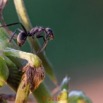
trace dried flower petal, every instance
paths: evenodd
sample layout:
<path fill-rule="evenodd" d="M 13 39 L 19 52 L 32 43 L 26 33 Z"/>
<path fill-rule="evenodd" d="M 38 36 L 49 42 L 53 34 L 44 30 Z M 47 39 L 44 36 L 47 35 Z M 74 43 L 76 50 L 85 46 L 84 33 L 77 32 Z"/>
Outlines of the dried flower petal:
<path fill-rule="evenodd" d="M 44 71 L 44 70 L 43 66 L 38 67 L 40 68 L 31 67 L 29 64 L 27 65 L 23 68 L 23 72 L 24 72 L 22 80 L 24 81 L 24 86 L 22 87 L 25 87 L 28 83 L 30 86 L 31 91 L 36 89 L 43 80 L 45 76 Z"/>
<path fill-rule="evenodd" d="M 9 0 L 0 0 L 0 23 L 1 21 L 2 25 L 5 25 L 6 24 L 3 17 L 2 13 L 4 8 L 8 1 Z M 7 30 L 9 31 L 8 28 Z"/>
<path fill-rule="evenodd" d="M 0 0 L 0 13 L 1 13 L 5 6 L 8 0 Z"/>

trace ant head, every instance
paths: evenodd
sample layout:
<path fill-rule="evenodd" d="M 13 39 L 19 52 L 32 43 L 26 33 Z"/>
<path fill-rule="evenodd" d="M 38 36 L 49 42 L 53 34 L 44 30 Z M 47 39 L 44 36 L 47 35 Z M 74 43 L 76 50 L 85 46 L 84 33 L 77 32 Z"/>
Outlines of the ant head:
<path fill-rule="evenodd" d="M 27 36 L 27 34 L 23 31 L 22 31 L 18 34 L 17 38 L 17 42 L 19 46 L 21 46 L 25 43 Z"/>
<path fill-rule="evenodd" d="M 45 28 L 46 34 L 47 34 L 46 38 L 49 40 L 53 40 L 54 39 L 54 35 L 52 29 L 50 28 Z"/>

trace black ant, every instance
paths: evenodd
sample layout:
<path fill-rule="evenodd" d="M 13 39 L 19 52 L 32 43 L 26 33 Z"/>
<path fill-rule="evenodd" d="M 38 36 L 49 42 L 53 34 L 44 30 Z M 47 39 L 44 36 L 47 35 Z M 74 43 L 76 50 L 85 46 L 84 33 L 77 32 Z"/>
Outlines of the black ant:
<path fill-rule="evenodd" d="M 25 42 L 27 38 L 28 36 L 29 38 L 29 36 L 34 38 L 34 36 L 37 38 L 43 38 L 44 42 L 44 43 L 41 49 L 36 52 L 39 53 L 43 51 L 46 47 L 48 43 L 49 40 L 53 40 L 54 39 L 54 35 L 52 30 L 50 29 L 52 28 L 44 28 L 40 26 L 37 26 L 33 28 L 29 31 L 26 30 L 22 23 L 18 22 L 15 23 L 9 24 L 0 26 L 0 27 L 4 27 L 9 26 L 20 24 L 22 28 L 22 31 L 21 29 L 17 29 L 15 30 L 11 37 L 9 41 L 11 42 L 13 38 L 16 33 L 17 30 L 19 31 L 19 33 L 17 37 L 17 42 L 19 46 L 22 46 Z M 42 32 L 44 32 L 44 35 L 42 35 Z"/>

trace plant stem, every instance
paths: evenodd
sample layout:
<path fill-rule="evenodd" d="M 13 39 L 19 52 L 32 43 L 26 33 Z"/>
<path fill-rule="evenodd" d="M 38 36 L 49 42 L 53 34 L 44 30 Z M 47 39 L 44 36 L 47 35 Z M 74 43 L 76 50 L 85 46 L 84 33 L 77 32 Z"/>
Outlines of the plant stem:
<path fill-rule="evenodd" d="M 27 14 L 26 9 L 24 3 L 24 1 L 22 0 L 14 0 L 14 2 L 18 16 L 20 21 L 25 27 L 28 31 L 32 28 L 29 18 Z M 57 85 L 57 80 L 53 71 L 52 66 L 48 59 L 47 58 L 46 54 L 43 52 L 38 55 L 41 59 L 43 63 L 44 69 L 45 67 L 46 72 L 54 83 Z M 28 38 L 29 43 L 33 52 L 36 51 L 40 48 L 40 45 L 35 37 L 34 39 L 32 38 Z"/>
<path fill-rule="evenodd" d="M 27 85 L 24 87 L 23 88 L 24 83 L 23 80 L 22 80 L 18 88 L 16 98 L 15 103 L 27 103 L 28 96 L 30 92 L 30 87 L 31 86 Z"/>
<path fill-rule="evenodd" d="M 35 96 L 38 103 L 54 103 L 54 101 L 50 101 L 51 96 L 50 95 L 48 90 L 45 84 L 43 83 L 41 83 L 39 87 L 34 91 L 33 92 L 34 97 Z"/>

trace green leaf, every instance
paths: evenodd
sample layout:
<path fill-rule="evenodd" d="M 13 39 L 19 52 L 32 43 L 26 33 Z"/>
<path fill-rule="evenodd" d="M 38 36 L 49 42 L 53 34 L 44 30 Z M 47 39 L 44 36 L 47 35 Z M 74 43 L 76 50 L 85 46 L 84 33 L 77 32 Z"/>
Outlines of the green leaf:
<path fill-rule="evenodd" d="M 58 98 L 58 103 L 68 103 L 68 91 L 65 89 L 64 89 L 59 93 Z"/>
<path fill-rule="evenodd" d="M 68 90 L 70 78 L 69 78 L 66 76 L 62 81 L 61 86 L 60 84 L 61 90 L 65 89 Z"/>
<path fill-rule="evenodd" d="M 60 90 L 61 90 L 58 96 L 58 103 L 68 103 L 69 98 L 68 95 L 68 91 L 70 78 L 69 78 L 66 76 L 62 81 L 60 86 Z"/>
<path fill-rule="evenodd" d="M 0 86 L 3 86 L 6 82 L 7 79 L 9 75 L 9 71 L 5 61 L 2 55 L 0 57 Z"/>
<path fill-rule="evenodd" d="M 4 55 L 11 59 L 14 58 L 15 60 L 18 59 L 23 59 L 25 62 L 25 59 L 27 63 L 34 67 L 35 66 L 36 67 L 40 67 L 38 66 L 42 65 L 42 62 L 38 56 L 34 54 L 25 52 L 18 50 L 10 48 L 8 48 L 8 47 L 3 50 Z"/>
<path fill-rule="evenodd" d="M 84 94 L 84 92 L 76 90 L 74 90 L 70 92 L 69 95 L 69 103 L 92 103 L 90 99 Z"/>

